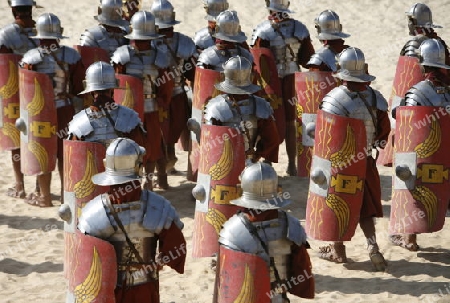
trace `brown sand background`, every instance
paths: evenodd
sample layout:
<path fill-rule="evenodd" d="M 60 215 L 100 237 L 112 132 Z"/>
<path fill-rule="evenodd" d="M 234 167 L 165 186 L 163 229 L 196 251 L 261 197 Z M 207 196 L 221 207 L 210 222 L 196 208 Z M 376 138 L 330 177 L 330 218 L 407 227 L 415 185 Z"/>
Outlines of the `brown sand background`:
<path fill-rule="evenodd" d="M 317 256 L 319 241 L 310 241 L 312 247 L 310 251 L 316 279 L 316 302 L 450 302 L 450 226 L 448 222 L 442 231 L 431 234 L 419 235 L 420 252 L 409 252 L 388 243 L 387 232 L 391 194 L 391 169 L 380 168 L 383 191 L 382 195 L 385 217 L 376 221 L 377 232 L 380 248 L 389 263 L 388 269 L 385 273 L 374 272 L 368 258 L 363 235 L 359 229 L 351 242 L 347 244 L 348 264 L 340 265 L 320 260 Z M 54 172 L 52 189 L 55 208 L 42 209 L 31 207 L 21 200 L 8 197 L 4 194 L 13 181 L 9 153 L 0 153 L 0 302 L 26 303 L 54 303 L 65 302 L 65 282 L 63 276 L 63 224 L 57 215 L 60 189 L 58 173 Z M 389 98 L 399 51 L 407 39 L 406 18 L 404 14 L 414 2 L 381 0 L 307 1 L 291 1 L 292 16 L 306 24 L 312 34 L 314 46 L 319 48 L 319 41 L 315 38 L 314 19 L 324 9 L 334 9 L 340 16 L 345 32 L 352 34 L 346 43 L 360 48 L 365 52 L 370 71 L 378 78 L 372 85 Z M 211 258 L 193 260 L 189 254 L 184 275 L 179 275 L 167 268 L 161 272 L 161 302 L 192 303 L 211 302 L 213 290 L 214 274 L 209 266 Z M 35 19 L 44 12 L 51 12 L 59 16 L 65 29 L 64 34 L 70 38 L 62 42 L 68 45 L 76 44 L 83 30 L 96 24 L 92 16 L 96 14 L 98 1 L 86 0 L 70 1 L 42 0 L 38 3 L 46 8 L 34 10 Z M 165 191 L 158 191 L 175 205 L 185 225 L 184 233 L 190 250 L 193 230 L 194 203 L 189 197 L 194 184 L 185 180 L 186 162 L 186 153 L 178 152 L 179 161 L 175 167 L 182 173 L 168 178 L 172 189 Z M 283 189 L 291 194 L 294 202 L 287 208 L 304 222 L 308 180 L 284 175 L 287 159 L 283 145 L 280 149 L 280 163 L 273 165 L 279 174 Z M 183 22 L 175 29 L 192 37 L 196 31 L 206 25 L 201 1 L 173 0 L 177 18 Z M 262 0 L 254 1 L 229 0 L 230 8 L 238 11 L 243 30 L 250 39 L 253 27 L 265 19 L 267 14 Z M 426 1 L 434 13 L 434 22 L 445 27 L 437 30 L 443 39 L 450 42 L 450 1 L 446 0 Z M 1 27 L 13 20 L 6 1 L 0 4 Z M 34 177 L 26 177 L 26 191 L 31 192 L 34 187 Z M 143 9 L 150 9 L 151 2 L 146 0 Z M 296 303 L 302 300 L 291 297 L 291 302 Z M 441 298 L 440 293 L 448 295 Z"/>

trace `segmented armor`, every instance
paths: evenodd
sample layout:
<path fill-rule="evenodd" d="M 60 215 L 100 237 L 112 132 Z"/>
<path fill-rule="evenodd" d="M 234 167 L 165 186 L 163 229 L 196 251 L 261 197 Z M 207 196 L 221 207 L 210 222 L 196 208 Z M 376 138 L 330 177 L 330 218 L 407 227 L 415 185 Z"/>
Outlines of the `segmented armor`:
<path fill-rule="evenodd" d="M 238 45 L 233 49 L 219 50 L 216 45 L 208 48 L 203 51 L 200 55 L 197 62 L 197 66 L 205 68 L 210 68 L 214 70 L 222 72 L 223 70 L 223 64 L 230 58 L 238 55 L 246 58 L 251 62 L 253 62 L 253 57 L 249 51 L 242 47 Z"/>
<path fill-rule="evenodd" d="M 404 103 L 408 106 L 445 106 L 450 105 L 450 86 L 435 86 L 432 82 L 428 80 L 424 80 L 413 86 L 406 94 Z"/>
<path fill-rule="evenodd" d="M 34 29 L 30 28 L 22 28 L 19 24 L 13 23 L 3 27 L 0 31 L 0 46 L 4 46 L 9 49 L 13 51 L 13 53 L 21 55 L 25 54 L 29 50 L 35 48 L 39 45 L 39 41 L 33 38 L 35 34 Z"/>
<path fill-rule="evenodd" d="M 174 87 L 172 92 L 172 96 L 178 95 L 183 92 L 184 82 L 183 78 L 182 71 L 184 71 L 184 65 L 186 61 L 194 55 L 196 51 L 195 44 L 191 38 L 178 32 L 174 32 L 174 36 L 170 38 L 166 37 L 163 38 L 165 42 L 169 49 L 170 55 L 171 53 L 170 60 L 171 60 L 170 65 L 174 73 Z"/>
<path fill-rule="evenodd" d="M 34 70 L 40 73 L 45 73 L 53 80 L 53 84 L 56 108 L 69 105 L 70 103 L 70 96 L 68 95 L 70 84 L 69 66 L 77 63 L 81 58 L 80 54 L 72 48 L 65 46 L 61 46 L 56 49 L 48 49 L 40 47 L 28 51 L 23 57 L 21 63 L 21 67 L 25 64 L 32 65 Z"/>
<path fill-rule="evenodd" d="M 287 19 L 277 23 L 267 20 L 258 25 L 255 29 L 252 36 L 252 44 L 253 46 L 258 38 L 268 41 L 275 58 L 279 77 L 281 78 L 287 75 L 300 71 L 300 68 L 297 62 L 297 58 L 301 43 L 300 41 L 306 38 L 310 35 L 308 30 L 304 24 L 294 19 Z"/>
<path fill-rule="evenodd" d="M 256 255 L 263 259 L 269 268 L 271 263 L 269 259 L 273 258 L 274 263 L 281 281 L 289 280 L 291 265 L 289 261 L 291 253 L 291 245 L 294 244 L 300 246 L 306 243 L 306 234 L 298 219 L 280 210 L 278 212 L 278 218 L 270 220 L 250 223 L 257 229 L 259 237 L 265 244 L 268 249 L 269 255 L 266 251 L 258 238 L 251 234 L 239 214 L 232 217 L 224 224 L 219 236 L 219 243 L 229 249 Z M 273 283 L 279 283 L 275 276 L 274 269 L 270 267 L 270 281 Z M 280 302 L 281 294 L 272 298 L 272 302 Z"/>
<path fill-rule="evenodd" d="M 313 65 L 320 66 L 322 63 L 328 66 L 332 72 L 336 72 L 337 70 L 337 61 L 338 63 L 337 55 L 339 54 L 334 53 L 328 46 L 324 46 L 313 55 L 311 57 L 307 64 L 308 65 Z"/>
<path fill-rule="evenodd" d="M 127 34 L 124 30 L 122 33 L 108 32 L 103 25 L 98 25 L 98 26 L 88 29 L 81 35 L 80 40 L 80 45 L 83 46 L 99 47 L 107 51 L 111 56 L 117 48 L 123 45 L 127 44 L 127 39 L 123 38 Z"/>
<path fill-rule="evenodd" d="M 430 38 L 424 35 L 418 35 L 411 37 L 411 38 L 404 46 L 401 51 L 400 56 L 405 56 L 418 57 L 418 52 L 419 48 L 423 41 L 424 41 Z"/>
<path fill-rule="evenodd" d="M 142 125 L 137 113 L 133 110 L 120 105 L 114 105 L 116 106 L 109 109 L 102 109 L 98 111 L 94 111 L 90 108 L 85 109 L 75 115 L 69 125 L 68 129 L 70 135 L 74 135 L 79 138 L 89 142 L 98 142 L 107 146 L 115 139 L 121 136 L 121 133 L 129 133 L 137 127 Z M 112 125 L 111 119 L 115 123 Z"/>
<path fill-rule="evenodd" d="M 359 119 L 363 121 L 366 129 L 367 145 L 367 150 L 371 151 L 374 144 L 374 140 L 376 133 L 377 122 L 376 119 L 377 115 L 376 111 L 378 110 L 387 111 L 388 105 L 384 97 L 378 92 L 369 87 L 365 90 L 360 92 L 351 92 L 344 86 L 340 86 L 335 88 L 325 96 L 321 104 L 320 108 L 329 113 Z"/>
<path fill-rule="evenodd" d="M 228 95 L 224 94 L 211 99 L 206 106 L 204 114 L 205 124 L 213 124 L 214 120 L 220 121 L 221 125 L 235 128 L 240 130 L 244 134 L 248 133 L 248 137 L 244 136 L 246 146 L 245 147 L 246 152 L 250 148 L 254 148 L 257 137 L 257 124 L 258 119 L 267 119 L 271 118 L 273 114 L 273 110 L 270 105 L 265 99 L 255 96 L 249 96 L 251 98 L 235 102 L 238 106 L 234 106 L 234 102 L 229 99 Z"/>
<path fill-rule="evenodd" d="M 160 40 L 156 40 L 151 42 L 154 47 L 150 50 L 137 52 L 136 49 L 131 46 L 125 45 L 117 49 L 111 58 L 111 62 L 115 64 L 120 64 L 125 66 L 127 74 L 140 78 L 143 82 L 144 94 L 144 112 L 147 113 L 153 112 L 158 110 L 158 106 L 156 100 L 156 83 L 158 83 L 159 69 L 166 68 L 170 65 L 170 59 L 169 52 L 166 45 L 162 44 Z"/>
<path fill-rule="evenodd" d="M 152 192 L 144 190 L 139 201 L 135 201 L 119 204 L 111 204 L 108 194 L 103 194 L 93 199 L 83 208 L 82 213 L 79 219 L 78 227 L 81 232 L 109 241 L 113 245 L 116 252 L 118 267 L 118 287 L 123 281 L 127 281 L 127 286 L 137 285 L 158 279 L 158 266 L 155 261 L 157 245 L 157 235 L 164 229 L 169 229 L 173 222 L 178 228 L 182 229 L 183 225 L 176 211 L 169 201 L 158 195 Z M 129 237 L 146 264 L 141 264 L 134 254 L 130 253 L 131 249 L 125 239 L 125 235 L 119 227 L 111 213 L 108 205 L 112 206 L 116 212 L 126 231 Z M 145 268 L 147 274 L 133 274 Z"/>
<path fill-rule="evenodd" d="M 215 45 L 215 39 L 212 35 L 213 32 L 212 32 L 211 28 L 207 27 L 205 27 L 195 33 L 195 36 L 193 40 L 197 48 L 201 50 L 204 50 L 210 47 Z"/>

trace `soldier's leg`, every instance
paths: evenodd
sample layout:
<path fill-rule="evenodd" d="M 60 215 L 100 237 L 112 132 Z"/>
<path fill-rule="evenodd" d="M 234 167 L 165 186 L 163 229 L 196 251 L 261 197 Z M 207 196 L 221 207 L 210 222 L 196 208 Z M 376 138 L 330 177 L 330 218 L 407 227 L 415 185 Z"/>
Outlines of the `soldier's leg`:
<path fill-rule="evenodd" d="M 387 263 L 384 258 L 379 249 L 376 238 L 375 225 L 373 217 L 367 217 L 365 218 L 361 218 L 359 223 L 362 230 L 366 238 L 367 244 L 367 248 L 369 252 L 369 256 L 372 263 L 377 271 L 383 271 L 386 269 Z"/>
<path fill-rule="evenodd" d="M 165 157 L 163 157 L 156 161 L 157 179 L 157 183 L 158 187 L 165 190 L 169 188 L 168 182 L 166 169 L 167 167 L 167 158 Z"/>
<path fill-rule="evenodd" d="M 167 147 L 167 163 L 166 172 L 169 173 L 176 173 L 175 167 L 175 163 L 179 160 L 178 159 L 175 154 L 175 144 L 168 144 Z"/>
<path fill-rule="evenodd" d="M 21 171 L 20 150 L 21 149 L 14 149 L 16 150 L 12 150 L 11 155 L 13 170 L 14 171 L 15 183 L 13 187 L 7 189 L 7 195 L 13 197 L 21 198 L 25 198 L 26 195 L 24 187 L 24 176 L 22 172 Z"/>
<path fill-rule="evenodd" d="M 145 165 L 145 176 L 143 184 L 143 189 L 153 191 L 153 184 L 152 180 L 156 165 L 156 161 L 147 161 Z"/>
<path fill-rule="evenodd" d="M 60 178 L 61 185 L 60 194 L 60 198 L 61 204 L 64 204 L 64 176 L 63 167 L 64 162 L 62 158 L 58 158 L 58 170 Z"/>
<path fill-rule="evenodd" d="M 285 139 L 286 151 L 288 158 L 288 165 L 286 173 L 291 176 L 297 176 L 296 160 L 297 152 L 297 141 L 296 112 L 296 105 L 294 83 L 295 85 L 295 79 L 294 75 L 286 75 L 282 80 L 283 98 L 284 108 L 285 106 L 286 128 Z"/>
<path fill-rule="evenodd" d="M 51 199 L 50 184 L 51 186 L 51 172 L 50 172 L 39 175 L 37 178 L 39 183 L 40 191 L 40 195 L 38 196 L 36 195 L 26 200 L 26 204 L 27 203 L 33 206 L 44 207 L 52 207 L 53 205 Z"/>
<path fill-rule="evenodd" d="M 417 235 L 415 234 L 402 234 L 398 235 L 390 235 L 389 238 L 390 242 L 394 244 L 404 248 L 410 251 L 416 251 L 420 248 L 419 247 L 417 243 Z"/>
<path fill-rule="evenodd" d="M 347 261 L 345 246 L 342 242 L 333 242 L 333 243 L 326 246 L 319 247 L 319 258 L 338 263 L 346 263 Z"/>

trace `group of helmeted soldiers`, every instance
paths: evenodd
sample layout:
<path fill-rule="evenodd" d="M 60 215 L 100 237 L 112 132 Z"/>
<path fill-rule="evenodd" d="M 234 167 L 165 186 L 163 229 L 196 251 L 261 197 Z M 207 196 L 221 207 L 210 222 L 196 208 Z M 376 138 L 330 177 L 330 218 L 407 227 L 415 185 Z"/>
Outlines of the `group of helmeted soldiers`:
<path fill-rule="evenodd" d="M 155 0 L 148 11 L 143 9 L 138 0 L 101 0 L 96 18 L 99 24 L 81 34 L 80 43 L 72 48 L 59 43 L 64 37 L 59 17 L 46 12 L 33 21 L 32 10 L 36 3 L 30 0 L 10 0 L 15 21 L 0 31 L 0 95 L 2 99 L 0 148 L 11 152 L 15 183 L 6 193 L 37 207 L 53 207 L 50 190 L 51 174 L 57 163 L 61 184 L 61 217 L 65 222 L 65 274 L 68 281 L 68 302 L 99 299 L 108 302 L 159 302 L 159 271 L 165 264 L 183 274 L 187 251 L 180 218 L 170 202 L 152 191 L 154 187 L 169 189 L 168 174 L 175 173 L 176 146 L 188 152 L 187 179 L 197 183 L 192 192 L 196 200 L 192 252 L 194 257 L 216 257 L 216 279 L 213 302 L 288 302 L 287 293 L 306 298 L 314 298 L 314 279 L 309 255 L 307 237 L 333 243 L 319 248 L 321 258 L 340 263 L 347 262 L 344 242 L 352 239 L 358 222 L 366 238 L 369 257 L 376 271 L 384 271 L 387 265 L 376 240 L 374 217 L 382 217 L 381 192 L 377 163 L 395 167 L 389 232 L 392 243 L 413 251 L 418 250 L 416 235 L 441 230 L 449 201 L 447 149 L 441 137 L 449 119 L 442 111 L 450 102 L 450 56 L 445 42 L 436 35 L 430 9 L 425 4 L 415 3 L 406 14 L 411 37 L 401 51 L 394 84 L 395 95 L 388 101 L 369 84 L 376 78 L 369 73 L 363 51 L 346 45 L 339 16 L 331 10 L 322 11 L 314 21 L 322 47 L 315 52 L 307 27 L 290 16 L 289 0 L 267 0 L 268 19 L 255 26 L 250 45 L 241 29 L 237 11 L 230 10 L 227 0 L 203 0 L 208 26 L 198 31 L 193 39 L 175 30 L 175 9 L 168 0 Z M 288 158 L 286 174 L 310 178 L 305 230 L 296 218 L 280 209 L 290 203 L 289 194 L 281 190 L 276 172 L 270 164 L 278 162 L 279 145 L 284 141 Z M 26 196 L 23 175 L 37 175 L 35 191 Z"/>

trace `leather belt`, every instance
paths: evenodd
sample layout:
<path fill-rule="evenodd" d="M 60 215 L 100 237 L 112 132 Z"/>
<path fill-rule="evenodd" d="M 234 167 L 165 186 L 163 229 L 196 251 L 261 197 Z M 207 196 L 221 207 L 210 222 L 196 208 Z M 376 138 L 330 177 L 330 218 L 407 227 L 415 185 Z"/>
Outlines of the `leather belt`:
<path fill-rule="evenodd" d="M 144 94 L 144 99 L 153 99 L 157 97 L 156 94 Z"/>
<path fill-rule="evenodd" d="M 183 91 L 184 93 L 184 90 L 182 86 L 175 86 L 172 91 L 172 97 L 182 93 Z"/>

